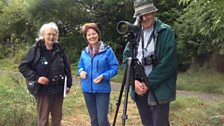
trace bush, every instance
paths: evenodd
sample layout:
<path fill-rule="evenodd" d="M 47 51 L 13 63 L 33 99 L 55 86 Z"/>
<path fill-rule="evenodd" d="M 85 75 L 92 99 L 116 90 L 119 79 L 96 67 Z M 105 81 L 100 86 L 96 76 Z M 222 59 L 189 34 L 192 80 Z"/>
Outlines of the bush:
<path fill-rule="evenodd" d="M 30 103 L 34 103 L 32 96 L 27 93 L 26 89 L 25 80 L 20 78 L 22 78 L 20 74 L 16 73 L 12 73 L 8 74 L 9 73 L 3 71 L 1 75 L 0 75 L 2 79 L 0 81 L 0 101 L 1 99 L 0 106 L 0 114 L 1 116 L 0 121 L 0 125 L 9 126 L 30 126 L 35 125 L 36 121 L 36 109 L 35 105 Z"/>

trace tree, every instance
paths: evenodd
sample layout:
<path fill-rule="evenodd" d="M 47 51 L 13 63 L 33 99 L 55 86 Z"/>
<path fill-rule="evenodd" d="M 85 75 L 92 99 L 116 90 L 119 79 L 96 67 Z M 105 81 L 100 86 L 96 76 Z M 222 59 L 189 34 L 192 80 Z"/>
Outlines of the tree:
<path fill-rule="evenodd" d="M 224 37 L 222 34 L 224 31 L 223 26 L 224 28 L 224 10 L 222 9 L 224 6 L 224 1 L 222 0 L 180 0 L 180 3 L 187 5 L 182 16 L 179 18 L 175 25 L 175 28 L 178 33 L 178 47 L 182 55 L 183 62 L 195 60 L 202 60 L 201 57 L 207 58 L 207 59 L 211 58 L 214 54 L 224 54 Z M 199 62 L 203 62 L 205 61 L 201 61 Z"/>
<path fill-rule="evenodd" d="M 24 36 L 20 34 L 23 33 L 25 30 L 26 32 L 26 26 L 25 11 L 24 9 L 26 5 L 26 2 L 21 0 L 7 1 L 2 0 L 1 2 L 0 0 L 0 17 L 1 15 L 0 22 L 0 39 L 1 39 L 0 43 L 0 47 L 1 53 L 0 58 L 4 58 L 11 55 L 15 55 L 16 51 L 17 46 L 18 48 L 19 42 L 19 38 L 21 42 L 22 40 L 23 42 Z"/>
<path fill-rule="evenodd" d="M 38 28 L 45 22 L 53 21 L 57 23 L 59 27 L 60 33 L 60 38 L 59 36 L 60 41 L 65 47 L 72 56 L 73 61 L 77 61 L 80 54 L 81 50 L 87 44 L 83 38 L 82 34 L 80 34 L 80 28 L 84 23 L 89 22 L 96 22 L 99 26 L 102 33 L 102 37 L 105 42 L 111 46 L 112 46 L 116 53 L 120 55 L 126 43 L 122 40 L 122 36 L 117 33 L 116 28 L 116 24 L 121 20 L 128 19 L 128 18 L 133 20 L 132 15 L 134 13 L 129 13 L 131 8 L 133 12 L 133 6 L 131 1 L 127 0 L 80 0 L 82 1 L 76 0 L 40 0 L 38 1 L 34 0 L 30 0 L 28 9 L 27 10 L 31 24 L 37 28 Z"/>
<path fill-rule="evenodd" d="M 77 62 L 82 48 L 86 46 L 85 40 L 80 32 L 80 28 L 84 23 L 89 22 L 96 22 L 99 26 L 102 33 L 102 37 L 105 42 L 111 46 L 117 55 L 120 62 L 122 58 L 121 54 L 127 42 L 126 38 L 117 32 L 116 27 L 118 22 L 124 20 L 132 23 L 136 20 L 133 17 L 134 12 L 133 3 L 134 0 L 12 0 L 7 3 L 3 3 L 6 1 L 2 0 L 2 3 L 0 3 L 0 14 L 2 18 L 0 20 L 0 31 L 2 38 L 6 39 L 10 39 L 11 34 L 21 43 L 26 43 L 33 44 L 38 33 L 39 28 L 45 23 L 50 22 L 56 22 L 59 28 L 59 40 L 70 55 L 72 62 Z M 158 16 L 162 18 L 163 21 L 169 24 L 169 22 L 172 26 L 176 19 L 179 14 L 179 6 L 176 7 L 178 1 L 173 1 L 166 3 L 165 0 L 155 1 L 158 6 L 159 10 Z"/>

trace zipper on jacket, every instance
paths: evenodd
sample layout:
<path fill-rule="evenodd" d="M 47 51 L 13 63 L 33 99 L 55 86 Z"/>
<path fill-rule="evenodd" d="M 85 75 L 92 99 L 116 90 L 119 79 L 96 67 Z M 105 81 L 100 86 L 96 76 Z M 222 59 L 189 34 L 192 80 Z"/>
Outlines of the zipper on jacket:
<path fill-rule="evenodd" d="M 97 70 L 97 72 L 98 74 L 98 70 L 99 60 L 97 60 L 97 66 L 96 64 L 97 69 L 96 67 Z"/>
<path fill-rule="evenodd" d="M 93 92 L 93 85 L 92 81 L 93 79 L 92 75 L 93 67 L 93 57 L 91 57 L 91 80 L 90 78 L 91 82 L 91 92 Z"/>

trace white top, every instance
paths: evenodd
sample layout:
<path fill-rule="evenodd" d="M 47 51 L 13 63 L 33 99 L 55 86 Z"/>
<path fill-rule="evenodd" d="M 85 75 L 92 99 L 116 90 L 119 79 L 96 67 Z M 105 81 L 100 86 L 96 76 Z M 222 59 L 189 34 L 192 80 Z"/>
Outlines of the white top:
<path fill-rule="evenodd" d="M 151 41 L 148 45 L 148 42 L 153 31 L 153 27 L 149 28 L 151 29 L 145 29 L 143 30 L 144 38 L 144 57 L 146 57 L 153 54 L 155 49 L 153 48 L 155 48 L 155 44 L 154 39 L 151 39 Z M 143 56 L 142 47 L 142 38 L 139 40 L 139 44 L 137 52 L 137 59 L 142 63 Z M 151 72 L 152 70 L 152 65 L 144 65 L 145 73 L 147 77 Z"/>

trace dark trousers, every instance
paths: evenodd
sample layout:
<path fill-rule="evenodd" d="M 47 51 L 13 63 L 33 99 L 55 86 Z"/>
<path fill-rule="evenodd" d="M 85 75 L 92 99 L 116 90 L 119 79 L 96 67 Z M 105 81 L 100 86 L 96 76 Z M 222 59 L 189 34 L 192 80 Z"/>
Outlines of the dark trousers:
<path fill-rule="evenodd" d="M 169 121 L 169 105 L 170 103 L 163 104 L 157 105 L 148 105 L 148 100 L 147 102 L 148 96 L 149 95 L 138 96 L 136 93 L 136 100 L 135 98 L 136 103 L 141 119 L 143 125 L 146 126 L 170 126 Z"/>
<path fill-rule="evenodd" d="M 37 122 L 37 126 L 49 126 L 49 114 L 51 114 L 52 120 L 52 126 L 61 126 L 62 112 L 63 96 L 55 95 L 50 95 L 48 96 L 42 95 L 38 96 L 37 97 L 37 109 L 38 115 Z"/>
<path fill-rule="evenodd" d="M 91 126 L 110 126 L 108 119 L 109 99 L 110 101 L 110 93 L 83 93 L 84 95 L 85 100 L 88 111 L 90 116 L 91 122 Z"/>

